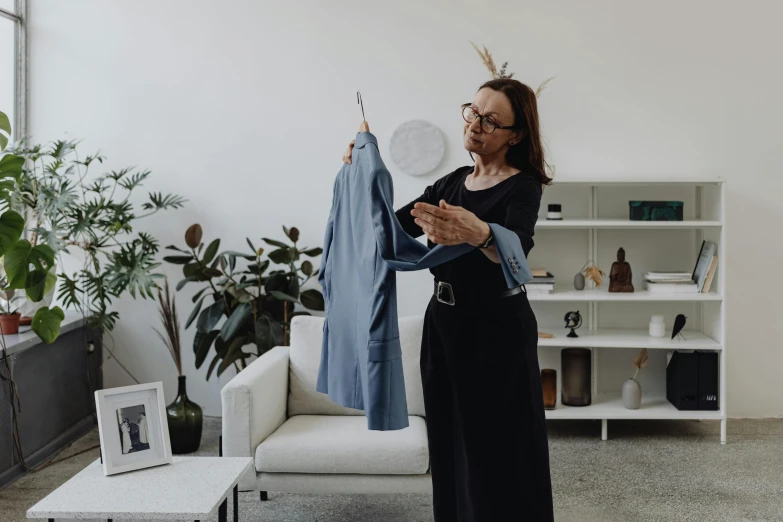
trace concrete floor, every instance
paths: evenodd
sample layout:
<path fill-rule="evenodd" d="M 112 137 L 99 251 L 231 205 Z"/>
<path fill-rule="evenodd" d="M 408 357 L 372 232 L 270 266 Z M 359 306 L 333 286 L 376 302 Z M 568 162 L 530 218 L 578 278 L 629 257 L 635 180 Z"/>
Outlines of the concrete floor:
<path fill-rule="evenodd" d="M 550 450 L 556 520 L 560 522 L 622 522 L 703 521 L 760 522 L 783 521 L 783 419 L 770 420 L 729 420 L 727 445 L 719 444 L 718 422 L 677 421 L 609 422 L 609 441 L 600 441 L 600 423 L 589 421 L 550 421 Z M 240 493 L 240 521 L 305 522 L 432 522 L 431 495 L 307 495 L 270 492 L 268 502 L 260 502 L 257 493 Z M 55 464 L 37 473 L 27 475 L 0 492 L 0 521 L 5 522 L 22 522 L 28 508 L 99 456 L 97 449 Z M 202 445 L 197 455 L 217 455 L 220 419 L 206 418 Z M 97 428 L 55 458 L 59 459 L 98 443 Z M 525 520 L 522 513 L 516 520 Z"/>

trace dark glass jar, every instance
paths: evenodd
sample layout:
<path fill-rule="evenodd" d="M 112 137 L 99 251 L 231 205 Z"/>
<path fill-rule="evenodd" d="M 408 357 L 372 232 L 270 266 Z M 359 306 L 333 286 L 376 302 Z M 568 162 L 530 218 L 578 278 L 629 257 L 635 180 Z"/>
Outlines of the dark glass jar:
<path fill-rule="evenodd" d="M 177 397 L 166 408 L 172 454 L 180 454 L 191 453 L 199 449 L 202 434 L 203 416 L 202 408 L 187 397 L 186 388 L 186 376 L 179 376 Z"/>
<path fill-rule="evenodd" d="M 587 406 L 591 404 L 591 353 L 590 349 L 584 348 L 566 348 L 561 350 L 561 404 L 571 406 Z"/>
<path fill-rule="evenodd" d="M 541 374 L 544 408 L 550 410 L 555 409 L 557 400 L 557 374 L 555 369 L 542 369 Z"/>

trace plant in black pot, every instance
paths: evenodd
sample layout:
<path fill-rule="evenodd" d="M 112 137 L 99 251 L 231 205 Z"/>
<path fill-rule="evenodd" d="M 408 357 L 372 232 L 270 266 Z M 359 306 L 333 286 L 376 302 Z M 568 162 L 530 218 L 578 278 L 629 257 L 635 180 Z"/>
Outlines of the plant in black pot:
<path fill-rule="evenodd" d="M 248 358 L 262 355 L 278 345 L 288 345 L 290 321 L 295 315 L 312 315 L 306 311 L 293 311 L 297 303 L 311 310 L 324 311 L 324 299 L 320 291 L 315 289 L 300 290 L 301 286 L 318 273 L 310 260 L 299 261 L 302 255 L 313 257 L 322 254 L 322 247 L 298 247 L 299 230 L 295 227 L 283 229 L 291 244 L 267 238 L 262 238 L 267 244 L 277 247 L 268 254 L 269 259 L 262 259 L 264 248 L 256 248 L 248 238 L 249 252 L 228 251 L 218 254 L 220 239 L 215 239 L 205 248 L 202 239 L 202 228 L 196 223 L 186 230 L 185 238 L 188 250 L 173 246 L 166 247 L 182 254 L 165 257 L 164 261 L 183 266 L 184 279 L 177 284 L 177 291 L 190 282 L 207 284 L 192 297 L 195 306 L 186 323 L 186 329 L 195 321 L 197 330 L 193 347 L 196 356 L 195 367 L 200 368 L 214 344 L 215 352 L 208 368 L 206 379 L 210 378 L 215 369 L 218 376 L 233 365 L 238 372 L 246 367 Z M 247 345 L 255 345 L 255 352 L 246 352 L 242 348 Z M 267 272 L 271 262 L 284 266 Z M 224 315 L 227 319 L 219 328 L 217 324 Z"/>
<path fill-rule="evenodd" d="M 172 452 L 176 454 L 190 453 L 199 449 L 203 423 L 203 412 L 200 406 L 188 398 L 186 390 L 186 377 L 182 372 L 182 365 L 179 320 L 176 308 L 176 303 L 172 297 L 168 283 L 168 279 L 165 279 L 163 293 L 159 287 L 157 293 L 161 321 L 165 330 L 165 334 L 156 329 L 155 330 L 169 351 L 175 364 L 178 374 L 178 388 L 177 397 L 166 408 Z"/>

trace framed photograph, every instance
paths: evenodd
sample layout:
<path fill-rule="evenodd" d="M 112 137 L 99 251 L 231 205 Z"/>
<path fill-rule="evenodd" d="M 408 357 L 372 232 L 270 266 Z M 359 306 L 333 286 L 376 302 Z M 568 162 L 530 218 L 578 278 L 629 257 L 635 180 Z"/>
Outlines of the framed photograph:
<path fill-rule="evenodd" d="M 171 463 L 172 457 L 162 382 L 156 382 L 95 391 L 95 395 L 104 475 L 109 475 Z"/>

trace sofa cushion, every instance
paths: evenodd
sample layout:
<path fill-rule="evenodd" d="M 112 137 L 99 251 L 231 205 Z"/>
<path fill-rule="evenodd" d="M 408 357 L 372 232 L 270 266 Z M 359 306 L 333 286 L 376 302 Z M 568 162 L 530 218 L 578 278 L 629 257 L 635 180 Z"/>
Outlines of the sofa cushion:
<path fill-rule="evenodd" d="M 341 406 L 330 399 L 328 395 L 316 391 L 316 384 L 321 354 L 324 323 L 324 317 L 300 315 L 293 317 L 291 322 L 290 345 L 288 416 L 305 415 L 364 415 L 364 411 Z M 425 416 L 420 369 L 420 354 L 423 325 L 423 316 L 405 316 L 398 319 L 408 414 L 421 416 Z"/>
<path fill-rule="evenodd" d="M 410 415 L 408 428 L 400 430 L 368 430 L 366 418 L 356 416 L 298 415 L 288 419 L 257 447 L 255 455 L 256 472 L 270 472 L 356 474 L 422 474 L 428 472 L 429 460 L 426 427 L 424 418 Z"/>

